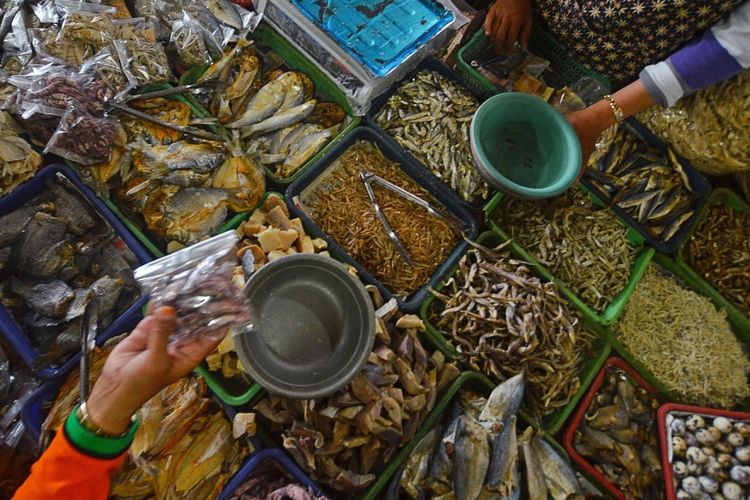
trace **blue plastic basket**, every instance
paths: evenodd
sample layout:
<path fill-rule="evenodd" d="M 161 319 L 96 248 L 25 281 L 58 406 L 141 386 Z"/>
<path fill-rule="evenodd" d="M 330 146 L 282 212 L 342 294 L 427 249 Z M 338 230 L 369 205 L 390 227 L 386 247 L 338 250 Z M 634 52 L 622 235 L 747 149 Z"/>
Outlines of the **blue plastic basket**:
<path fill-rule="evenodd" d="M 298 8 L 308 19 L 330 36 L 353 57 L 367 67 L 376 76 L 383 77 L 411 56 L 455 20 L 454 14 L 434 0 L 404 0 L 394 1 L 372 0 L 358 0 L 353 2 L 349 0 L 292 0 L 292 4 Z"/>
<path fill-rule="evenodd" d="M 96 211 L 114 230 L 134 254 L 141 264 L 149 262 L 153 257 L 138 243 L 136 239 L 94 193 L 91 189 L 84 185 L 71 169 L 61 164 L 46 166 L 30 180 L 0 199 L 0 216 L 11 212 L 42 192 L 45 188 L 44 179 L 53 179 L 60 173 L 75 186 Z M 9 310 L 5 306 L 0 306 L 0 331 L 11 346 L 15 349 L 26 364 L 33 369 L 38 354 Z M 142 297 L 99 334 L 98 338 L 107 338 L 117 331 L 123 331 L 123 326 L 133 315 L 138 314 L 147 301 L 147 297 Z M 60 366 L 47 366 L 34 371 L 35 375 L 44 380 L 55 379 L 66 376 L 79 360 L 79 353 Z"/>
<path fill-rule="evenodd" d="M 267 448 L 252 455 L 245 461 L 242 467 L 233 477 L 229 483 L 220 494 L 219 500 L 227 500 L 232 496 L 233 492 L 243 484 L 264 461 L 268 460 L 272 460 L 278 463 L 285 472 L 296 482 L 312 491 L 314 495 L 319 496 L 324 495 L 320 487 L 307 477 L 304 473 L 293 461 L 288 458 L 282 450 L 275 448 Z"/>
<path fill-rule="evenodd" d="M 339 143 L 287 189 L 286 194 L 287 203 L 297 217 L 301 218 L 309 234 L 325 239 L 332 254 L 339 260 L 356 268 L 362 280 L 377 287 L 387 301 L 395 295 L 329 236 L 299 207 L 295 205 L 294 198 L 304 191 L 315 180 L 351 146 L 358 140 L 368 141 L 377 145 L 385 157 L 398 163 L 403 171 L 427 191 L 466 227 L 465 236 L 472 241 L 478 235 L 478 223 L 464 207 L 456 195 L 445 185 L 412 158 L 404 154 L 403 150 L 394 143 L 386 139 L 381 132 L 369 127 L 358 127 L 343 139 Z M 441 276 L 448 272 L 468 249 L 469 244 L 463 239 L 453 250 L 445 261 L 435 271 L 428 282 L 404 299 L 398 299 L 400 310 L 407 312 L 416 312 L 429 293 L 429 289 L 437 285 Z"/>

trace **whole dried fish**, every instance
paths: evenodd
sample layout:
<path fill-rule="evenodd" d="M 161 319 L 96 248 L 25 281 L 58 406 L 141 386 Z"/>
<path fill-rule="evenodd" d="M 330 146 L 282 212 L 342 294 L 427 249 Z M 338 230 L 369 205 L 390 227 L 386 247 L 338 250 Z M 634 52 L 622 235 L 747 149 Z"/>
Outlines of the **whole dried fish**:
<path fill-rule="evenodd" d="M 717 289 L 722 295 L 730 300 L 746 314 L 750 316 L 750 252 L 750 213 L 736 210 L 724 204 L 712 204 L 707 209 L 699 225 L 683 251 L 687 263 Z"/>
<path fill-rule="evenodd" d="M 576 190 L 551 200 L 533 201 L 510 198 L 495 210 L 492 216 L 499 226 L 530 253 L 556 277 L 563 281 L 593 309 L 603 311 L 628 283 L 637 251 L 629 242 L 627 236 L 628 230 L 618 222 L 616 216 L 606 209 L 595 207 L 589 196 L 582 191 Z"/>
<path fill-rule="evenodd" d="M 491 249 L 476 245 L 460 261 L 456 275 L 450 278 L 441 292 L 433 291 L 438 303 L 434 311 L 435 325 L 443 331 L 448 341 L 471 365 L 473 369 L 487 374 L 495 380 L 503 380 L 524 371 L 526 379 L 526 396 L 523 406 L 533 415 L 540 418 L 566 405 L 580 387 L 579 373 L 583 362 L 583 354 L 592 347 L 594 336 L 581 327 L 578 316 L 560 295 L 554 283 L 542 283 L 524 263 L 512 259 L 501 248 Z"/>
<path fill-rule="evenodd" d="M 694 190 L 682 165 L 670 149 L 665 152 L 649 146 L 642 140 L 614 125 L 601 136 L 596 150 L 589 160 L 586 171 L 587 178 L 604 194 L 609 196 L 609 201 L 626 211 L 654 237 L 664 242 L 670 241 L 695 213 L 695 206 L 699 196 Z"/>
<path fill-rule="evenodd" d="M 19 125 L 15 123 L 10 115 L 4 111 L 0 111 L 0 196 L 9 192 L 21 183 L 31 178 L 42 163 L 42 158 L 27 142 L 18 135 L 21 129 Z"/>
<path fill-rule="evenodd" d="M 607 372 L 603 385 L 586 411 L 585 417 L 574 437 L 574 446 L 578 452 L 622 492 L 627 499 L 649 498 L 657 499 L 664 498 L 663 477 L 660 462 L 645 459 L 657 455 L 659 447 L 656 430 L 656 413 L 659 403 L 654 394 L 635 384 L 626 373 L 618 368 L 610 368 Z M 616 420 L 601 417 L 612 413 L 613 408 L 624 417 Z"/>
<path fill-rule="evenodd" d="M 468 202 L 477 203 L 487 198 L 489 189 L 474 165 L 469 143 L 469 128 L 471 120 L 479 105 L 477 101 L 464 87 L 433 71 L 422 70 L 410 81 L 403 84 L 375 117 L 375 121 L 402 146 L 422 162 L 433 173 Z"/>
<path fill-rule="evenodd" d="M 684 401 L 703 406 L 728 408 L 750 396 L 750 385 L 747 377 L 750 372 L 750 362 L 742 344 L 735 336 L 723 310 L 717 309 L 709 299 L 683 287 L 674 279 L 652 264 L 646 271 L 629 300 L 619 321 L 614 328 L 616 336 L 626 349 L 672 393 Z"/>

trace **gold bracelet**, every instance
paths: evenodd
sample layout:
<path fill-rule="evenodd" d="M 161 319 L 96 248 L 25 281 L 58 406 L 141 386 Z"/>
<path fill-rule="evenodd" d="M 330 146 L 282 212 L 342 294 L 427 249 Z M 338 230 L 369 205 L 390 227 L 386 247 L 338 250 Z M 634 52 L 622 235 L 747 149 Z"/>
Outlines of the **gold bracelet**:
<path fill-rule="evenodd" d="M 76 418 L 83 428 L 96 435 L 111 438 L 120 438 L 126 436 L 129 430 L 120 435 L 113 434 L 105 431 L 98 426 L 91 418 L 85 401 L 79 405 L 76 414 Z"/>
<path fill-rule="evenodd" d="M 613 97 L 613 96 L 608 94 L 603 97 L 608 103 L 614 115 L 615 119 L 617 123 L 621 123 L 625 120 L 625 116 L 623 111 L 621 107 L 617 103 Z"/>

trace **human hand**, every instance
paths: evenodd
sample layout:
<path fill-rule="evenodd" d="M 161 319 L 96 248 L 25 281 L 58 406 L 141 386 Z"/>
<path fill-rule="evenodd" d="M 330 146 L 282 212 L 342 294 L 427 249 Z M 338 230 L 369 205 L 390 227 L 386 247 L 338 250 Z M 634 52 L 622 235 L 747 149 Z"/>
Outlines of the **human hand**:
<path fill-rule="evenodd" d="M 526 50 L 533 25 L 531 4 L 530 0 L 496 0 L 490 8 L 485 20 L 484 26 L 485 34 L 493 40 L 496 53 L 510 53 L 516 41 Z"/>
<path fill-rule="evenodd" d="M 590 106 L 582 110 L 570 112 L 564 115 L 575 131 L 581 145 L 582 163 L 579 175 L 579 179 L 584 171 L 589 158 L 596 146 L 596 142 L 603 132 L 614 123 L 614 121 L 611 111 L 605 101 L 603 106 L 599 103 Z"/>
<path fill-rule="evenodd" d="M 105 431 L 114 434 L 124 433 L 129 427 L 131 417 L 150 399 L 165 387 L 190 373 L 220 343 L 221 339 L 206 338 L 170 343 L 169 338 L 175 327 L 176 318 L 174 309 L 170 307 L 160 307 L 141 321 L 132 332 L 115 347 L 106 360 L 101 375 L 92 389 L 87 405 L 91 420 Z"/>

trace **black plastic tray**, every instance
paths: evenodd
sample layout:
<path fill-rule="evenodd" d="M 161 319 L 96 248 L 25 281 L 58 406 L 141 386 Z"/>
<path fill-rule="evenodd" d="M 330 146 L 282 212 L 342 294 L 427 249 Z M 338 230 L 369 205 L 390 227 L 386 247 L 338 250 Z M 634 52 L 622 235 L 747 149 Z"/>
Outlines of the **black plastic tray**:
<path fill-rule="evenodd" d="M 479 228 L 476 221 L 452 191 L 411 157 L 406 155 L 400 147 L 385 138 L 383 132 L 369 127 L 358 127 L 345 137 L 286 190 L 286 201 L 296 216 L 301 218 L 309 234 L 325 239 L 333 256 L 357 269 L 362 280 L 377 287 L 387 301 L 395 295 L 366 269 L 355 260 L 317 225 L 301 208 L 294 203 L 294 198 L 299 195 L 347 149 L 359 139 L 375 143 L 386 157 L 398 163 L 403 171 L 425 189 L 453 215 L 463 222 L 466 228 L 465 236 L 472 240 L 476 238 Z M 463 253 L 467 251 L 469 244 L 464 240 L 457 245 L 445 261 L 436 270 L 425 285 L 419 288 L 405 299 L 398 299 L 400 310 L 407 312 L 416 312 L 429 293 L 428 289 L 437 285 L 441 276 L 445 275 L 458 261 Z"/>
<path fill-rule="evenodd" d="M 590 179 L 588 172 L 582 177 L 581 182 L 618 215 L 623 220 L 645 238 L 646 242 L 660 252 L 666 254 L 674 254 L 691 231 L 693 227 L 698 222 L 699 217 L 711 191 L 711 186 L 708 180 L 685 159 L 676 155 L 686 174 L 695 192 L 700 195 L 694 206 L 694 213 L 672 238 L 666 241 L 653 237 L 644 226 L 624 210 L 612 202 L 610 196 L 599 189 Z M 625 131 L 643 140 L 650 146 L 665 152 L 668 146 L 661 141 L 649 130 L 643 124 L 632 118 L 628 118 L 624 125 Z"/>

